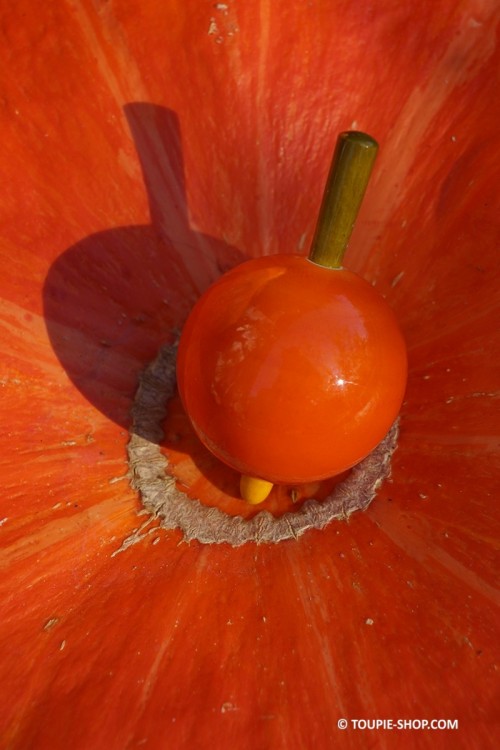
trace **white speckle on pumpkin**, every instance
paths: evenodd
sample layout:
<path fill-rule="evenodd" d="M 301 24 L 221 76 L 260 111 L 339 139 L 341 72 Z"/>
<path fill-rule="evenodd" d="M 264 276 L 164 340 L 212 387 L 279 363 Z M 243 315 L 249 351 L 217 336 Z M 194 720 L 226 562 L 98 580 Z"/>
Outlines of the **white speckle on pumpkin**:
<path fill-rule="evenodd" d="M 127 474 L 124 475 L 110 478 L 108 481 L 109 484 L 114 484 L 129 478 Z"/>
<path fill-rule="evenodd" d="M 402 271 L 396 275 L 393 279 L 391 283 L 391 287 L 393 288 L 400 282 L 403 277 L 405 272 L 403 271 Z"/>
<path fill-rule="evenodd" d="M 46 621 L 46 622 L 43 627 L 43 631 L 47 631 L 51 629 L 56 625 L 58 624 L 60 618 L 56 617 L 53 617 Z"/>
<path fill-rule="evenodd" d="M 374 620 L 370 618 L 368 618 L 365 620 L 365 624 L 370 626 L 374 624 Z"/>
<path fill-rule="evenodd" d="M 303 249 L 307 235 L 307 233 L 305 232 L 303 233 L 302 233 L 299 239 L 297 246 L 297 250 L 300 251 Z"/>
<path fill-rule="evenodd" d="M 211 17 L 210 20 L 208 32 L 207 31 L 208 35 L 215 35 L 219 33 L 219 30 L 215 18 Z"/>

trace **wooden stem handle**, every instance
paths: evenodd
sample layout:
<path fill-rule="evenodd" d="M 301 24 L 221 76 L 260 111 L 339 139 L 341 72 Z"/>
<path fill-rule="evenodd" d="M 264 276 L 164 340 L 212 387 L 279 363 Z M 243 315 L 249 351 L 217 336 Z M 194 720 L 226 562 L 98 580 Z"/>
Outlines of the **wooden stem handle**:
<path fill-rule="evenodd" d="M 369 180 L 378 149 L 378 144 L 370 135 L 356 131 L 347 131 L 339 135 L 324 193 L 322 204 L 309 256 L 311 261 L 329 268 L 340 268 Z"/>

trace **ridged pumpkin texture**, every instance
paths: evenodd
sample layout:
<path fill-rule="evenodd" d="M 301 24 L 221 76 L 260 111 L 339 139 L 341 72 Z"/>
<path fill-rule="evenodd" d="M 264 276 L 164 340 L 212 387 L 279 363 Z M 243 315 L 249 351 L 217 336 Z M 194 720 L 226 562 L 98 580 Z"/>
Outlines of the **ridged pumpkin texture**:
<path fill-rule="evenodd" d="M 67 0 L 41 3 L 0 2 L 2 176 L 0 236 L 1 459 L 0 530 L 0 745 L 11 750 L 174 748 L 328 750 L 333 747 L 494 748 L 498 734 L 498 613 L 497 515 L 499 339 L 498 333 L 499 9 L 495 0 L 424 0 L 419 3 L 359 0 L 184 2 Z M 141 501 L 128 484 L 126 450 L 132 401 L 141 373 L 164 343 L 173 341 L 199 296 L 223 272 L 249 259 L 276 253 L 307 254 L 337 133 L 351 128 L 371 133 L 381 147 L 344 265 L 374 286 L 394 311 L 408 346 L 409 374 L 392 473 L 367 511 L 278 545 L 202 545 L 139 515 Z M 192 431 L 176 396 L 165 419 L 162 449 L 172 464 L 178 487 L 203 503 L 250 515 L 258 511 L 238 501 L 238 474 L 208 454 Z M 456 719 L 459 728 L 427 730 L 354 729 L 352 719 Z M 294 506 L 280 489 L 266 502 L 273 513 Z M 301 500 L 325 492 L 321 482 L 300 489 Z"/>

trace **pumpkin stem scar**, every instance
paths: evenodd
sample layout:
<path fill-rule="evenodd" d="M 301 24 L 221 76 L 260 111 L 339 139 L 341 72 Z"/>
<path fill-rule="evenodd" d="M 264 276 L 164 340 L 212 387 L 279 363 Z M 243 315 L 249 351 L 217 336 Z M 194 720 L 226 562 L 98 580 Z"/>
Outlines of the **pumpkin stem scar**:
<path fill-rule="evenodd" d="M 274 543 L 297 538 L 310 529 L 322 529 L 334 519 L 346 520 L 355 510 L 366 510 L 384 479 L 389 477 L 391 458 L 397 444 L 398 432 L 398 419 L 384 439 L 367 458 L 354 467 L 347 478 L 336 486 L 331 494 L 320 502 L 313 499 L 308 500 L 295 512 L 288 512 L 277 518 L 267 511 L 261 511 L 250 519 L 230 515 L 216 508 L 204 506 L 200 501 L 191 498 L 177 488 L 175 479 L 169 472 L 168 460 L 161 452 L 160 445 L 163 435 L 161 424 L 166 415 L 168 401 L 174 394 L 176 385 L 175 368 L 177 344 L 167 344 L 161 348 L 156 358 L 141 374 L 131 413 L 130 439 L 127 447 L 129 467 L 128 477 L 132 488 L 139 492 L 145 511 L 165 529 L 180 529 L 186 541 L 196 540 L 204 544 L 226 543 L 236 547 L 248 543 Z"/>

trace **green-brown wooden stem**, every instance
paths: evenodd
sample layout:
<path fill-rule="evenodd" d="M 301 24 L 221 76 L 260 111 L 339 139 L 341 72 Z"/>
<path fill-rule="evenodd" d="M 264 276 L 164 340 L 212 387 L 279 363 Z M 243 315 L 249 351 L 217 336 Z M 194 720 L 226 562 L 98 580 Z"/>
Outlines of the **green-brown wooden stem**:
<path fill-rule="evenodd" d="M 369 180 L 378 149 L 378 144 L 372 137 L 362 132 L 348 131 L 339 135 L 324 193 L 322 204 L 309 256 L 310 261 L 331 268 L 340 268 Z"/>

